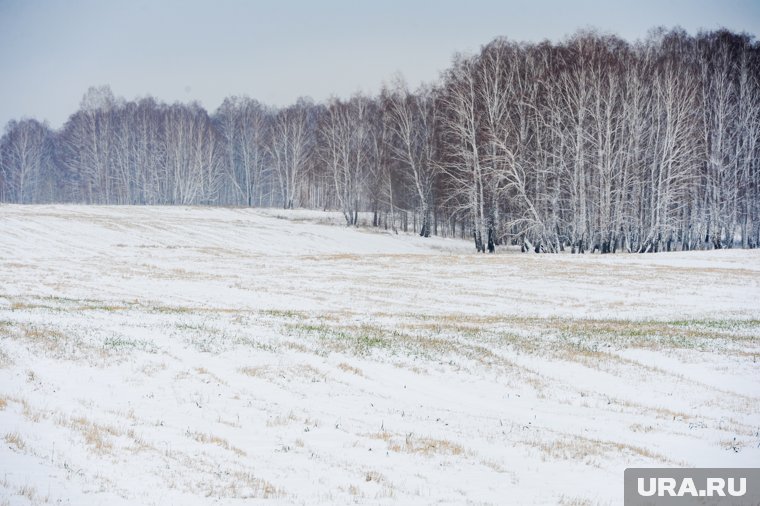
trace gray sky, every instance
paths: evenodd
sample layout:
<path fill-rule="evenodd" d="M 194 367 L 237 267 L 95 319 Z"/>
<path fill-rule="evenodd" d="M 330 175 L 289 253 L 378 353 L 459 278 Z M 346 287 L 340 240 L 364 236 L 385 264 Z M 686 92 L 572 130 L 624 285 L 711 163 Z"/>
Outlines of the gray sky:
<path fill-rule="evenodd" d="M 332 94 L 345 97 L 359 90 L 373 92 L 400 71 L 412 86 L 435 79 L 456 51 L 473 52 L 499 34 L 519 41 L 559 40 L 580 28 L 593 27 L 633 40 L 644 36 L 652 26 L 681 26 L 690 32 L 721 27 L 760 35 L 760 0 L 641 0 L 626 2 L 595 0 L 572 1 L 414 0 L 213 1 L 183 0 L 64 1 L 0 0 L 0 127 L 12 118 L 35 117 L 58 127 L 75 111 L 88 86 L 110 84 L 115 94 L 129 99 L 150 94 L 167 102 L 198 100 L 211 112 L 218 107 L 225 96 L 245 94 L 275 105 L 284 105 L 305 94 L 321 101 Z"/>

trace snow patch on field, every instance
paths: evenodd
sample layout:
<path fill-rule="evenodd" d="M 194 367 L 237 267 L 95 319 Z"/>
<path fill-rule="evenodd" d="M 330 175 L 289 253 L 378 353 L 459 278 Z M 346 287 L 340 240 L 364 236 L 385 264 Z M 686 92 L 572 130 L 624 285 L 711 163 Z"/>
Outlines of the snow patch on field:
<path fill-rule="evenodd" d="M 735 250 L 644 255 L 475 255 L 469 242 L 339 227 L 340 216 L 301 211 L 159 207 L 1 206 L 0 221 L 0 504 L 146 504 L 331 503 L 618 504 L 622 495 L 622 470 L 632 466 L 754 466 L 760 459 L 760 252 Z"/>

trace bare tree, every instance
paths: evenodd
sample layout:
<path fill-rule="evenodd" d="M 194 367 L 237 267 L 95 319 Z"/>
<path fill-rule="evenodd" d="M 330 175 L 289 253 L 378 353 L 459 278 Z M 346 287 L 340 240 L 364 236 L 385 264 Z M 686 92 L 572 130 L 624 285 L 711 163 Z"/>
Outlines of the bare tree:
<path fill-rule="evenodd" d="M 224 184 L 223 199 L 230 203 L 248 205 L 246 206 L 262 205 L 264 190 L 264 179 L 268 161 L 267 141 L 266 136 L 270 127 L 271 113 L 267 108 L 255 100 L 245 97 L 232 97 L 226 99 L 215 114 L 215 124 L 224 143 L 224 164 L 227 177 Z"/>
<path fill-rule="evenodd" d="M 88 203 L 282 205 L 341 210 L 348 225 L 357 225 L 360 211 L 372 211 L 374 226 L 419 231 L 423 237 L 439 233 L 473 237 L 477 252 L 492 251 L 503 243 L 538 252 L 654 251 L 697 248 L 758 247 L 760 233 L 760 45 L 751 36 L 722 30 L 690 36 L 681 30 L 654 29 L 644 41 L 630 44 L 616 37 L 584 30 L 559 43 L 518 44 L 499 37 L 471 56 L 458 55 L 439 82 L 411 92 L 401 79 L 375 97 L 361 95 L 320 105 L 304 99 L 277 111 L 248 98 L 229 97 L 211 119 L 199 104 L 164 104 L 148 98 L 133 102 L 116 98 L 108 87 L 91 88 L 64 127 L 55 133 L 31 119 L 9 124 L 0 142 L 0 200 L 17 202 L 68 201 Z"/>
<path fill-rule="evenodd" d="M 359 208 L 366 188 L 366 182 L 373 153 L 373 131 L 370 119 L 372 104 L 368 98 L 358 94 L 346 103 L 336 99 L 331 100 L 322 118 L 320 129 L 320 158 L 329 171 L 338 205 L 346 220 L 347 225 L 357 225 Z"/>
<path fill-rule="evenodd" d="M 300 99 L 296 104 L 277 112 L 272 123 L 269 138 L 269 152 L 272 158 L 280 189 L 282 206 L 287 209 L 291 209 L 300 204 L 298 200 L 301 189 L 301 184 L 314 149 L 315 137 L 316 114 L 312 103 L 305 99 Z"/>
<path fill-rule="evenodd" d="M 477 68 L 474 61 L 460 56 L 454 63 L 453 67 L 446 76 L 446 84 L 441 100 L 444 140 L 443 149 L 448 153 L 443 166 L 451 182 L 452 198 L 459 203 L 459 209 L 467 212 L 472 223 L 472 233 L 477 251 L 485 252 L 488 245 L 490 235 L 487 226 L 486 202 L 488 189 L 485 170 L 482 165 L 482 152 L 480 129 L 480 112 L 478 108 Z"/>
<path fill-rule="evenodd" d="M 0 201 L 19 203 L 36 203 L 42 201 L 49 201 L 52 193 L 52 133 L 46 125 L 40 123 L 35 120 L 26 119 L 19 122 L 11 121 L 6 127 L 5 133 L 0 141 Z"/>

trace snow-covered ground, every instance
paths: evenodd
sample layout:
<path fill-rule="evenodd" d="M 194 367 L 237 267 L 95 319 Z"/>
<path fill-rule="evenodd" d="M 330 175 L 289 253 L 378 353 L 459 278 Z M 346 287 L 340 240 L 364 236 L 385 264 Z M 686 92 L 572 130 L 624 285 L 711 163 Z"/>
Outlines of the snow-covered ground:
<path fill-rule="evenodd" d="M 419 504 L 621 504 L 623 468 L 650 466 L 758 466 L 760 455 L 760 251 L 724 251 L 635 255 L 475 255 L 467 242 L 323 225 L 341 218 L 307 212 L 165 207 L 0 206 L 0 504 Z"/>

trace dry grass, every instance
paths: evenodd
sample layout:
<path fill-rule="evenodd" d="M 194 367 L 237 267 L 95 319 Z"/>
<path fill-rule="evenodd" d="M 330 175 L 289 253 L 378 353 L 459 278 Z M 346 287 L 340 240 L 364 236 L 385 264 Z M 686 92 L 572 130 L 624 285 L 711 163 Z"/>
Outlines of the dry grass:
<path fill-rule="evenodd" d="M 466 452 L 462 446 L 454 442 L 447 440 L 428 437 L 419 437 L 409 434 L 402 436 L 394 435 L 386 431 L 367 435 L 372 439 L 378 439 L 386 442 L 388 450 L 397 453 L 402 453 L 419 454 L 427 456 L 438 455 L 462 455 Z"/>
<path fill-rule="evenodd" d="M 267 427 L 271 427 L 284 426 L 299 420 L 292 411 L 286 415 L 279 415 L 268 418 L 266 422 Z"/>
<path fill-rule="evenodd" d="M 387 482 L 387 481 L 384 476 L 380 473 L 376 471 L 368 471 L 365 475 L 365 482 L 371 482 L 380 483 Z"/>
<path fill-rule="evenodd" d="M 364 356 L 376 349 L 400 355 L 436 360 L 458 355 L 467 361 L 456 361 L 456 369 L 473 372 L 491 369 L 505 377 L 510 385 L 530 385 L 541 400 L 553 395 L 552 382 L 544 375 L 512 360 L 515 354 L 525 353 L 557 361 L 571 362 L 621 378 L 634 378 L 649 382 L 653 376 L 661 376 L 663 381 L 683 380 L 670 371 L 626 357 L 624 353 L 629 349 L 706 351 L 721 350 L 722 355 L 733 355 L 745 362 L 755 360 L 759 350 L 748 351 L 745 345 L 749 342 L 756 343 L 760 328 L 760 322 L 753 320 L 719 321 L 648 321 L 546 318 L 478 315 L 394 314 L 374 313 L 368 322 L 366 314 L 351 314 L 341 310 L 338 318 L 333 312 L 304 314 L 300 312 L 296 322 L 291 318 L 283 322 L 281 328 L 301 341 L 290 346 L 303 352 L 318 353 L 325 349 Z M 721 398 L 721 407 L 734 410 L 734 404 L 746 401 L 729 392 Z M 658 412 L 658 417 L 678 419 L 686 414 Z M 353 372 L 349 363 L 343 362 L 337 366 L 347 372 Z M 715 388 L 699 384 L 709 390 Z M 408 362 L 402 367 L 409 368 Z"/>
<path fill-rule="evenodd" d="M 206 376 L 208 379 L 212 380 L 221 385 L 228 385 L 225 381 L 218 376 L 210 372 L 203 367 L 196 367 L 195 370 L 198 374 L 202 376 Z"/>
<path fill-rule="evenodd" d="M 620 407 L 626 408 L 630 411 L 637 414 L 668 421 L 689 421 L 693 419 L 693 416 L 687 413 L 663 407 L 651 406 L 631 400 L 613 397 L 609 397 L 610 403 Z"/>
<path fill-rule="evenodd" d="M 314 354 L 316 351 L 315 349 L 307 346 L 299 342 L 291 340 L 284 340 L 282 343 L 283 346 L 292 350 L 302 353 Z"/>
<path fill-rule="evenodd" d="M 166 370 L 167 366 L 166 362 L 149 362 L 142 366 L 140 370 L 143 374 L 150 377 L 161 371 Z"/>
<path fill-rule="evenodd" d="M 752 320 L 700 321 L 645 321 L 598 319 L 577 319 L 455 314 L 392 314 L 379 312 L 374 315 L 378 320 L 370 324 L 365 321 L 359 326 L 346 323 L 358 315 L 341 314 L 339 319 L 331 318 L 331 314 L 313 315 L 321 324 L 297 323 L 290 326 L 295 330 L 324 336 L 331 334 L 335 337 L 365 335 L 370 337 L 401 338 L 408 342 L 410 337 L 417 340 L 417 345 L 424 349 L 444 351 L 452 345 L 452 337 L 463 336 L 487 341 L 489 345 L 508 345 L 530 353 L 543 353 L 548 350 L 556 357 L 569 352 L 582 353 L 584 347 L 592 351 L 598 346 L 609 345 L 616 347 L 659 349 L 689 349 L 715 345 L 724 340 L 734 342 L 756 342 L 760 329 L 760 321 Z M 379 324 L 380 320 L 388 320 L 388 325 Z M 737 349 L 737 353 L 748 353 Z"/>
<path fill-rule="evenodd" d="M 284 490 L 263 479 L 258 478 L 247 472 L 236 471 L 231 474 L 237 487 L 238 486 L 243 485 L 252 492 L 253 497 L 257 497 L 267 499 L 275 499 L 284 497 L 287 495 Z"/>
<path fill-rule="evenodd" d="M 18 489 L 17 494 L 28 499 L 28 501 L 34 504 L 36 501 L 37 496 L 37 492 L 36 488 L 30 485 L 24 485 Z"/>
<path fill-rule="evenodd" d="M 655 434 L 681 434 L 709 439 L 729 450 L 753 443 L 728 422 L 717 423 L 730 418 L 715 410 L 715 419 L 697 417 L 687 403 L 671 403 L 658 391 L 651 402 L 663 408 L 637 404 L 637 393 L 617 388 L 622 378 L 637 386 L 676 378 L 670 361 L 661 370 L 627 358 L 630 349 L 640 348 L 667 353 L 675 361 L 690 359 L 712 346 L 735 346 L 726 353 L 742 357 L 742 366 L 760 356 L 756 341 L 744 346 L 760 327 L 760 323 L 678 322 L 542 318 L 446 313 L 437 315 L 431 305 L 411 304 L 405 308 L 420 308 L 421 313 L 397 314 L 398 305 L 377 303 L 374 307 L 387 307 L 388 313 L 353 311 L 303 311 L 277 310 L 257 311 L 233 308 L 153 306 L 68 300 L 33 300 L 11 304 L 11 311 L 0 312 L 0 316 L 12 319 L 33 318 L 46 324 L 0 321 L 0 342 L 6 342 L 15 359 L 20 348 L 40 356 L 44 350 L 86 356 L 88 340 L 103 330 L 105 320 L 118 324 L 146 318 L 140 325 L 169 335 L 157 363 L 141 357 L 128 368 L 135 376 L 133 400 L 148 392 L 153 402 L 174 402 L 154 386 L 171 382 L 173 377 L 186 380 L 180 387 L 194 389 L 177 394 L 178 406 L 192 394 L 215 399 L 203 406 L 204 419 L 238 429 L 243 425 L 290 443 L 296 450 L 288 469 L 297 470 L 300 458 L 335 463 L 335 455 L 318 444 L 325 431 L 302 435 L 318 423 L 303 417 L 321 417 L 327 430 L 340 420 L 339 437 L 357 427 L 378 427 L 383 417 L 399 431 L 423 428 L 423 435 L 383 432 L 371 435 L 373 450 L 385 449 L 396 454 L 391 460 L 420 464 L 417 478 L 428 480 L 439 464 L 473 465 L 492 477 L 509 479 L 511 461 L 486 460 L 472 451 L 470 440 L 495 442 L 536 435 L 517 451 L 533 466 L 540 460 L 569 460 L 571 465 L 593 464 L 606 469 L 624 455 L 634 462 L 645 459 L 647 464 L 668 462 L 657 450 Z M 231 443 L 247 448 L 236 435 L 243 432 L 216 425 L 216 429 L 203 428 L 227 437 L 201 432 L 188 432 L 184 443 L 162 446 L 162 442 L 182 439 L 186 429 L 167 415 L 167 421 L 140 420 L 133 413 L 103 418 L 116 427 L 81 418 L 60 417 L 60 424 L 73 429 L 74 441 L 80 433 L 88 449 L 114 459 L 130 454 L 121 450 L 148 451 L 171 463 L 171 478 L 183 492 L 212 494 L 216 497 L 280 497 L 285 492 L 247 471 L 253 458 L 257 474 L 264 463 Z M 440 415 L 452 429 L 433 429 L 437 399 L 420 409 L 409 407 L 408 394 L 395 398 L 381 370 L 395 380 L 394 373 L 413 388 L 435 384 L 439 378 L 458 383 L 464 388 L 489 384 L 505 396 L 504 426 L 488 425 L 489 420 L 467 403 L 452 408 L 452 413 Z M 356 424 L 330 416 L 330 399 L 358 389 L 364 394 L 385 393 L 394 407 L 382 402 L 371 409 L 357 404 Z M 214 349 L 234 354 L 230 370 L 197 356 L 191 361 L 177 349 L 184 346 L 183 339 L 214 334 Z M 381 473 L 360 468 L 340 490 L 358 499 L 382 489 L 378 498 L 395 494 Z M 54 393 L 53 374 L 38 365 L 36 372 L 25 376 L 22 364 L 37 364 L 32 360 L 18 364 L 19 386 L 38 389 L 32 398 L 38 407 L 56 405 L 43 399 L 69 392 Z M 548 432 L 512 432 L 510 426 L 522 425 L 522 412 L 509 410 L 512 400 L 522 395 L 521 404 L 533 403 L 555 419 L 533 422 L 546 425 Z M 577 420 L 611 414 L 608 441 L 552 431 L 582 432 L 575 423 L 563 426 L 563 415 Z M 397 263 L 405 268 L 430 260 L 426 257 L 334 255 L 313 257 L 314 262 Z M 252 407 L 250 403 L 261 389 L 272 387 L 265 382 L 273 382 L 295 398 L 295 402 Z M 4 416 L 22 411 L 24 419 L 33 421 L 60 416 L 33 408 L 26 402 L 0 397 L 0 410 L 8 409 Z M 512 262 L 513 258 L 484 259 L 453 255 L 440 261 L 475 271 L 488 263 Z M 399 294 L 403 283 L 419 282 L 420 277 L 410 274 L 402 279 L 385 280 L 375 294 L 379 300 Z M 695 381 L 695 399 L 708 406 L 718 391 Z M 118 312 L 130 308 L 131 314 L 90 314 L 69 319 L 64 310 Z M 570 373 L 577 370 L 601 381 L 592 385 L 574 383 Z M 85 411 L 98 419 L 98 396 L 82 399 Z M 352 357 L 372 355 L 371 377 L 365 377 L 362 363 Z M 686 424 L 705 420 L 710 430 L 687 433 Z M 590 503 L 584 497 L 562 497 L 561 504 L 583 506 Z M 193 271 L 164 271 L 169 277 L 200 279 Z M 319 411 L 309 412 L 310 403 L 299 404 L 298 399 L 316 395 Z M 384 412 L 397 409 L 406 419 L 395 425 Z M 338 380 L 335 390 L 302 382 Z M 131 427 L 146 427 L 146 437 L 161 449 L 146 443 Z M 254 345 L 272 346 L 271 354 L 252 354 Z M 34 446 L 33 431 L 45 428 L 29 424 L 27 447 Z M 290 293 L 291 287 L 273 286 L 270 293 Z M 677 395 L 686 391 L 688 378 L 680 378 Z M 430 377 L 419 378 L 391 367 L 395 366 Z M 240 286 L 252 291 L 252 284 L 241 275 Z M 743 411 L 723 409 L 746 421 Z M 402 501 L 408 501 L 414 489 L 404 489 Z M 55 318 L 40 318 L 51 311 L 59 311 Z M 587 399 L 578 399 L 581 389 L 589 393 Z M 336 360 L 331 350 L 347 353 Z M 345 272 L 339 278 L 350 281 L 352 276 Z M 208 411 L 213 404 L 219 404 L 219 411 Z M 371 424 L 359 424 L 372 416 Z M 347 499 L 336 495 L 334 503 Z M 103 321 L 84 321 L 90 316 Z M 525 265 L 534 260 L 517 259 Z M 378 470 L 391 472 L 385 464 Z M 617 400 L 610 394 L 624 395 Z"/>
<path fill-rule="evenodd" d="M 25 418 L 30 421 L 36 423 L 40 421 L 44 417 L 44 413 L 40 410 L 34 409 L 24 398 L 19 400 L 22 406 L 22 413 Z"/>
<path fill-rule="evenodd" d="M 320 382 L 327 381 L 328 378 L 326 373 L 309 364 L 295 364 L 286 366 L 272 366 L 268 365 L 258 366 L 249 366 L 238 369 L 239 372 L 248 376 L 279 382 L 290 382 L 295 380 L 299 380 L 309 382 Z"/>
<path fill-rule="evenodd" d="M 4 441 L 9 445 L 15 448 L 20 451 L 23 451 L 26 445 L 21 436 L 18 432 L 13 432 L 11 433 L 7 433 L 4 437 Z"/>
<path fill-rule="evenodd" d="M 435 454 L 442 455 L 452 455 L 456 456 L 464 453 L 464 448 L 460 445 L 451 441 L 424 437 L 422 438 L 407 436 L 402 443 L 390 443 L 389 450 L 396 452 L 402 452 L 420 454 L 430 456 Z"/>
<path fill-rule="evenodd" d="M 187 435 L 197 441 L 206 444 L 210 444 L 218 446 L 226 450 L 231 451 L 240 456 L 246 456 L 246 452 L 232 445 L 225 439 L 215 435 L 196 432 L 188 432 Z"/>
<path fill-rule="evenodd" d="M 567 460 L 579 462 L 586 462 L 596 457 L 602 457 L 626 455 L 645 458 L 656 463 L 665 464 L 673 464 L 673 461 L 662 455 L 647 448 L 616 441 L 607 441 L 574 435 L 566 435 L 553 440 L 542 440 L 527 442 L 528 445 L 539 449 L 542 454 L 542 460 Z"/>
<path fill-rule="evenodd" d="M 246 375 L 254 377 L 265 377 L 268 367 L 266 366 L 256 366 L 254 367 L 245 367 L 238 369 L 239 372 Z"/>
<path fill-rule="evenodd" d="M 27 303 L 27 302 L 15 301 L 11 303 L 10 308 L 13 311 L 18 311 L 34 309 L 41 308 L 51 308 L 48 306 L 44 306 L 36 304 Z"/>
<path fill-rule="evenodd" d="M 132 439 L 132 444 L 129 448 L 130 452 L 137 453 L 145 451 L 154 451 L 157 449 L 153 445 L 147 442 L 132 429 L 130 429 L 126 432 L 126 436 Z"/>
<path fill-rule="evenodd" d="M 19 339 L 39 346 L 46 351 L 58 353 L 63 352 L 68 341 L 67 336 L 59 330 L 50 326 L 36 324 L 22 323 L 16 323 L 11 326 L 6 326 L 0 327 L 0 336 L 15 339 Z"/>
<path fill-rule="evenodd" d="M 646 426 L 636 423 L 637 424 L 633 424 L 629 427 L 632 432 L 639 432 L 648 433 L 654 430 L 654 427 L 650 425 L 646 425 Z"/>
<path fill-rule="evenodd" d="M 338 368 L 346 372 L 348 372 L 358 376 L 364 376 L 364 375 L 361 369 L 352 366 L 344 362 L 342 362 L 338 364 Z"/>
<path fill-rule="evenodd" d="M 109 453 L 113 448 L 113 444 L 110 438 L 123 435 L 123 432 L 113 427 L 95 423 L 82 416 L 68 418 L 61 418 L 59 424 L 76 430 L 80 432 L 89 448 L 98 453 Z"/>

